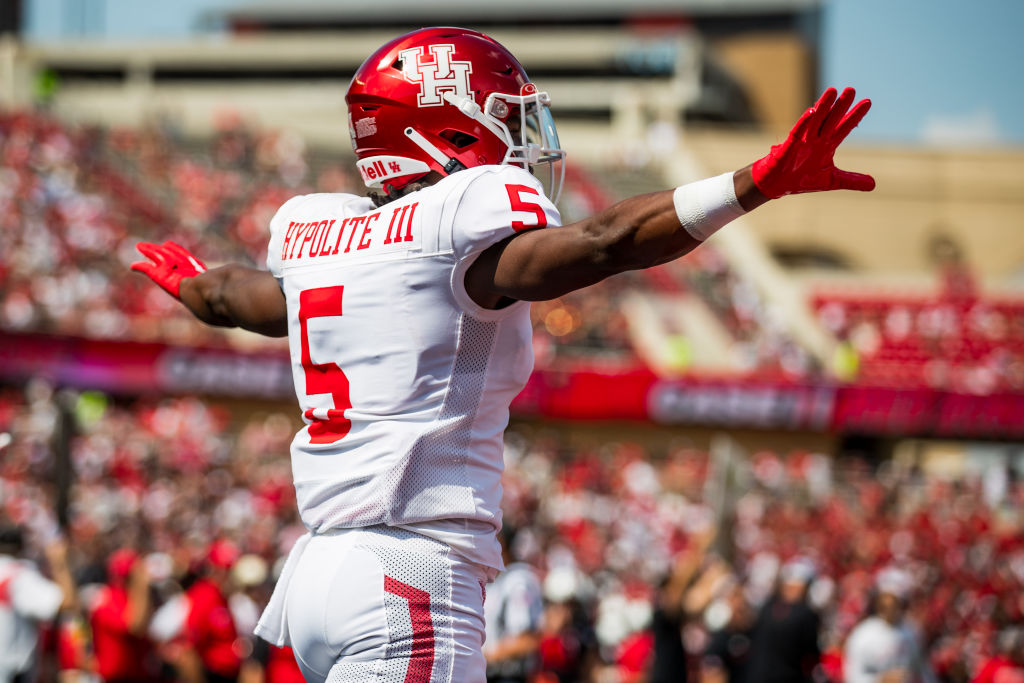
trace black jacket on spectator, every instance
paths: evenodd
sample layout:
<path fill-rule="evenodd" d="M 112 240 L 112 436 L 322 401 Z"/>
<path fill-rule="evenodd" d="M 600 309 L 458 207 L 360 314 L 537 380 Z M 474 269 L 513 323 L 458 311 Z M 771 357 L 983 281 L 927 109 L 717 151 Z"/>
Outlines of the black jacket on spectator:
<path fill-rule="evenodd" d="M 724 671 L 727 681 L 741 683 L 746 680 L 747 668 L 751 654 L 751 635 L 749 630 L 727 627 L 712 633 L 704 655 L 705 662 L 710 662 Z"/>
<path fill-rule="evenodd" d="M 654 640 L 653 650 L 654 656 L 649 683 L 685 683 L 687 679 L 686 654 L 682 641 L 681 629 L 683 624 L 682 617 L 670 615 L 662 608 L 656 607 L 653 614 L 652 623 L 652 633 Z"/>
<path fill-rule="evenodd" d="M 818 635 L 820 623 L 819 615 L 804 601 L 789 604 L 776 594 L 762 608 L 752 632 L 750 658 L 747 666 L 745 683 L 811 683 L 812 673 L 820 658 Z"/>

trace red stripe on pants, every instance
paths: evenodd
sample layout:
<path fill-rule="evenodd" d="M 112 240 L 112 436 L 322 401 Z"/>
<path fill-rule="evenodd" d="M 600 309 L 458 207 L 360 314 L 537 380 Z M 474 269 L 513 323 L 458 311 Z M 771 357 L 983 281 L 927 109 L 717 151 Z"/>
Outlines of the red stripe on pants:
<path fill-rule="evenodd" d="M 407 600 L 413 633 L 410 657 L 404 683 L 430 683 L 434 657 L 434 632 L 430 610 L 431 602 L 429 593 L 385 575 L 384 579 L 386 591 Z"/>

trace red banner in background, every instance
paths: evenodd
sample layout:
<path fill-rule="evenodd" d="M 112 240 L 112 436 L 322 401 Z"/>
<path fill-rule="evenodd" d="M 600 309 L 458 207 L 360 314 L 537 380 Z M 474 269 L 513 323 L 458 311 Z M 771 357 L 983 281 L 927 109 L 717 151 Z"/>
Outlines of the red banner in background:
<path fill-rule="evenodd" d="M 618 375 L 579 371 L 570 373 L 538 369 L 512 406 L 514 411 L 559 419 L 609 419 L 650 420 L 663 424 L 700 425 L 821 431 L 830 428 L 836 392 L 833 387 L 725 379 L 689 378 L 665 381 L 646 369 Z"/>
<path fill-rule="evenodd" d="M 583 420 L 608 420 L 613 419 L 648 420 L 647 397 L 656 376 L 648 370 L 640 370 L 614 375 L 595 372 L 573 371 L 535 370 L 524 389 L 512 403 L 512 412 L 558 419 Z"/>
<path fill-rule="evenodd" d="M 909 390 L 872 387 L 843 386 L 838 393 L 831 428 L 837 431 L 895 435 L 932 435 L 939 436 L 993 438 L 1024 437 L 1024 395 L 1010 394 L 970 395 L 924 389 Z"/>
<path fill-rule="evenodd" d="M 710 381 L 695 379 L 683 381 L 660 381 L 653 384 L 648 395 L 648 411 L 652 420 L 662 423 L 776 429 L 823 431 L 830 428 L 837 391 L 833 387 L 824 386 L 720 380 Z"/>
<path fill-rule="evenodd" d="M 126 342 L 31 335 L 1 334 L 0 339 L 0 380 L 17 383 L 39 376 L 57 385 L 101 390 L 119 394 L 186 393 L 268 399 L 286 399 L 294 397 L 290 364 L 286 353 L 275 352 L 243 353 L 230 349 L 212 349 L 167 346 L 162 344 Z"/>
<path fill-rule="evenodd" d="M 1024 394 L 967 395 L 933 390 L 799 383 L 741 378 L 690 377 L 664 380 L 645 368 L 611 373 L 585 370 L 563 371 L 542 368 L 535 371 L 511 408 L 518 415 L 574 420 L 647 420 L 662 424 L 693 425 L 736 428 L 832 431 L 872 434 L 986 438 L 1024 438 Z M 214 349 L 4 333 L 0 335 L 0 380 L 15 384 L 39 376 L 61 386 L 96 389 L 121 394 L 194 394 L 278 400 L 295 400 L 288 354 L 274 351 L 246 353 L 230 349 Z"/>

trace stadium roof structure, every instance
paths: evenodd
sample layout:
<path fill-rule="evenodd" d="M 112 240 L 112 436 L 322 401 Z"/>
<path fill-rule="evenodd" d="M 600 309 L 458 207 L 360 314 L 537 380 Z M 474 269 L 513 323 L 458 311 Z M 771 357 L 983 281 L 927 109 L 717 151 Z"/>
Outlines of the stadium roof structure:
<path fill-rule="evenodd" d="M 271 0 L 258 0 L 209 15 L 225 19 L 230 24 L 264 23 L 282 27 L 293 25 L 308 27 L 311 21 L 328 21 L 336 28 L 340 23 L 355 26 L 408 24 L 431 24 L 504 23 L 515 24 L 591 22 L 598 21 L 626 21 L 647 16 L 691 18 L 730 17 L 753 15 L 791 14 L 818 9 L 823 0 L 637 0 L 627 3 L 617 0 L 564 0 L 556 4 L 547 0 L 520 0 L 514 3 L 484 2 L 477 0 L 448 0 L 438 3 L 425 3 L 406 0 L 376 0 L 372 2 L 338 2 L 330 0 L 298 0 L 287 4 Z"/>

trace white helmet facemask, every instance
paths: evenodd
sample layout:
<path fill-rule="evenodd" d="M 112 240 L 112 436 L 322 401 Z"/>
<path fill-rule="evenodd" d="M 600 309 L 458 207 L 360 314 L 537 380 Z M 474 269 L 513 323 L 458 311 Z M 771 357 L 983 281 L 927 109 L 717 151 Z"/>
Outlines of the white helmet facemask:
<path fill-rule="evenodd" d="M 560 148 L 554 121 L 549 109 L 550 99 L 546 92 L 539 92 L 531 82 L 522 87 L 522 94 L 492 93 L 486 98 L 483 111 L 471 97 L 460 97 L 447 92 L 442 95 L 446 101 L 459 109 L 462 113 L 483 125 L 508 146 L 502 164 L 517 165 L 532 172 L 540 166 L 547 166 L 546 174 L 539 176 L 549 198 L 556 204 L 559 198 L 565 174 L 564 162 L 565 151 Z"/>

